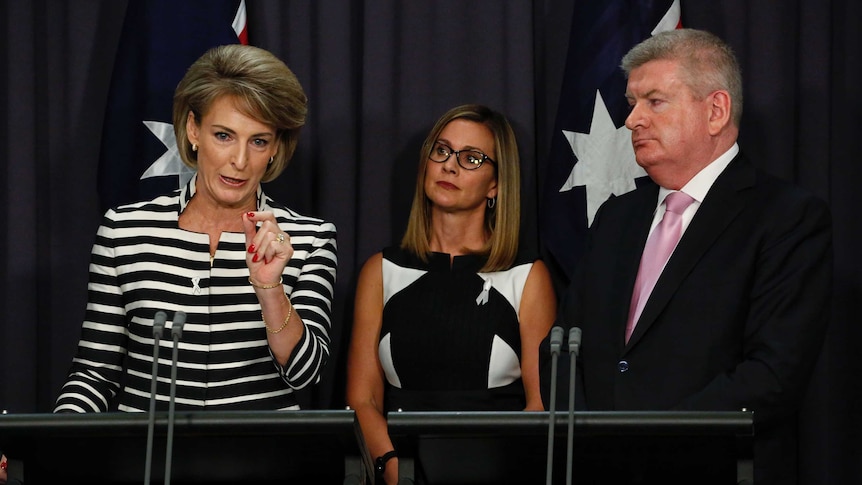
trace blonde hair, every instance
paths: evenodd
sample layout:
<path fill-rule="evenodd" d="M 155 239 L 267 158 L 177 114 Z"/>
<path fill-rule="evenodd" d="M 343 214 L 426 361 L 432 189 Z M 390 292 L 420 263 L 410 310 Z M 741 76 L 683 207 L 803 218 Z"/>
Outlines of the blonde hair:
<path fill-rule="evenodd" d="M 401 243 L 401 248 L 412 253 L 427 262 L 430 254 L 431 204 L 424 190 L 426 168 L 432 147 L 447 124 L 456 119 L 464 119 L 482 124 L 490 130 L 494 139 L 495 152 L 492 156 L 497 182 L 496 206 L 485 209 L 485 229 L 490 236 L 485 245 L 477 253 L 488 255 L 487 260 L 481 271 L 485 272 L 505 270 L 514 263 L 518 250 L 520 219 L 520 160 L 515 135 L 507 119 L 501 114 L 485 106 L 474 104 L 469 104 L 452 108 L 439 118 L 423 143 L 420 153 L 418 175 L 408 225 Z"/>
<path fill-rule="evenodd" d="M 188 140 L 186 125 L 189 112 L 193 113 L 195 122 L 199 125 L 202 118 L 215 101 L 224 96 L 234 97 L 238 110 L 249 116 L 276 128 L 278 148 L 261 181 L 268 182 L 278 177 L 287 166 L 294 153 L 301 128 L 305 123 L 307 112 L 307 98 L 296 76 L 282 61 L 266 50 L 252 46 L 233 44 L 212 48 L 192 64 L 175 90 L 173 110 L 173 123 L 179 153 L 184 163 L 193 169 L 197 169 L 197 156 Z"/>
<path fill-rule="evenodd" d="M 678 61 L 680 68 L 680 73 L 684 82 L 695 96 L 700 99 L 717 90 L 727 90 L 731 99 L 731 121 L 739 128 L 742 116 L 743 97 L 741 68 L 730 46 L 713 34 L 706 31 L 693 29 L 676 29 L 659 33 L 645 40 L 631 49 L 622 59 L 621 66 L 627 77 L 633 69 L 653 60 L 665 60 Z"/>

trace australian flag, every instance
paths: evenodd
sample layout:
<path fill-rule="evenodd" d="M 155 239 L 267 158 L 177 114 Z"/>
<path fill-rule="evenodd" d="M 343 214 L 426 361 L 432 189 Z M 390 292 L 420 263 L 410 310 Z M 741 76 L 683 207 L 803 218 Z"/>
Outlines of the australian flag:
<path fill-rule="evenodd" d="M 540 233 L 563 285 L 570 280 L 585 243 L 588 229 L 600 205 L 611 196 L 625 193 L 636 187 L 636 180 L 647 175 L 636 163 L 630 141 L 630 131 L 623 125 L 629 110 L 625 96 L 626 80 L 620 66 L 622 57 L 633 46 L 657 32 L 680 27 L 680 0 L 578 0 L 575 4 L 563 82 L 545 174 L 540 214 Z"/>
<path fill-rule="evenodd" d="M 128 4 L 115 62 L 104 122 L 98 180 L 100 202 L 102 210 L 122 204 L 146 199 L 175 190 L 191 178 L 192 171 L 182 163 L 178 154 L 172 123 L 172 102 L 175 88 L 191 64 L 210 48 L 219 45 L 247 42 L 245 0 L 205 0 L 188 1 L 166 0 L 132 0 Z"/>

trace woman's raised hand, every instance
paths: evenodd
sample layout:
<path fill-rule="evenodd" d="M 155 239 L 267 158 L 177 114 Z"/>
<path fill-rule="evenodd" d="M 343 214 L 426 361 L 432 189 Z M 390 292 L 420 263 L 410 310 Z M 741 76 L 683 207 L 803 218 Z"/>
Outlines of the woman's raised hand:
<path fill-rule="evenodd" d="M 290 236 L 282 231 L 277 224 L 273 213 L 269 211 L 247 212 L 242 216 L 247 248 L 246 262 L 253 285 L 259 288 L 270 288 L 280 285 L 284 268 L 292 256 L 294 251 L 290 241 Z"/>

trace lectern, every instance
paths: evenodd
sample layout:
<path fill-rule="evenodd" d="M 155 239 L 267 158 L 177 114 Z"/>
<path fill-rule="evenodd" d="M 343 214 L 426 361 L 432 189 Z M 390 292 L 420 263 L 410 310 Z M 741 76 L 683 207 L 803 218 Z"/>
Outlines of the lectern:
<path fill-rule="evenodd" d="M 578 485 L 609 484 L 737 484 L 753 478 L 753 414 L 749 412 L 576 412 L 574 426 L 573 483 Z M 549 412 L 393 412 L 388 415 L 389 431 L 399 453 L 399 466 L 404 483 L 447 484 L 545 484 Z M 553 483 L 565 483 L 568 413 L 556 413 Z"/>
<path fill-rule="evenodd" d="M 268 484 L 273 483 L 317 483 L 336 484 L 371 483 L 372 468 L 354 412 L 349 410 L 331 411 L 298 411 L 230 412 L 212 411 L 176 412 L 171 473 L 171 482 L 177 484 L 214 483 Z M 139 484 L 143 482 L 146 451 L 148 416 L 144 413 L 96 413 L 92 414 L 33 414 L 0 416 L 0 447 L 11 456 L 23 462 L 25 485 L 56 484 Z M 160 483 L 164 477 L 167 413 L 156 413 L 152 477 L 154 483 Z"/>

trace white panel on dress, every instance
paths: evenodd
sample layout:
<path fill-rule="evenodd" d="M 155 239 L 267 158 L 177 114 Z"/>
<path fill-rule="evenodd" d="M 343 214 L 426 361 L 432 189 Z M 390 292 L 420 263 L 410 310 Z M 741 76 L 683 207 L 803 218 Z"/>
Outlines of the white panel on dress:
<path fill-rule="evenodd" d="M 521 376 L 520 364 L 516 352 L 502 339 L 495 334 L 492 346 L 489 366 L 488 385 L 488 389 L 492 388 L 501 387 L 512 383 Z"/>
<path fill-rule="evenodd" d="M 378 347 L 379 358 L 387 380 L 391 385 L 397 388 L 401 388 L 400 379 L 397 374 L 394 367 L 391 351 L 391 345 L 390 340 L 391 334 L 387 333 L 381 340 Z"/>
<path fill-rule="evenodd" d="M 382 263 L 384 307 L 391 297 L 417 280 L 428 272 L 424 270 L 413 269 L 399 266 L 383 258 Z"/>
<path fill-rule="evenodd" d="M 519 312 L 520 302 L 526 280 L 532 267 L 532 263 L 526 263 L 521 265 L 515 266 L 506 271 L 485 273 L 478 273 L 478 275 L 486 281 L 490 281 L 493 288 L 505 298 L 515 310 L 516 316 L 519 316 Z"/>

